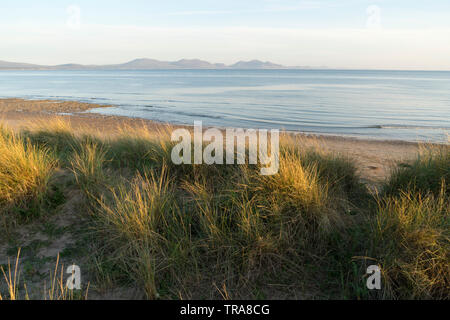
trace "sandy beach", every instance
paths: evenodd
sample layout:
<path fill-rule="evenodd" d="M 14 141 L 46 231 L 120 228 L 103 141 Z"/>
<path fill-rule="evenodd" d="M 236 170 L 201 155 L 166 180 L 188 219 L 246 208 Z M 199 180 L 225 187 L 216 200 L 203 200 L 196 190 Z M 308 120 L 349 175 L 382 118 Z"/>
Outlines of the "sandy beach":
<path fill-rule="evenodd" d="M 83 301 L 139 300 L 150 301 L 151 312 L 158 309 L 168 318 L 279 318 L 311 307 L 313 314 L 323 311 L 315 301 L 349 301 L 332 305 L 333 312 L 354 313 L 353 303 L 382 300 L 401 301 L 450 300 L 450 41 L 449 1 L 410 1 L 402 6 L 400 1 L 295 1 L 135 1 L 55 3 L 24 0 L 5 4 L 0 62 L 0 306 L 17 305 L 8 301 L 53 301 L 75 301 L 82 307 Z"/>
<path fill-rule="evenodd" d="M 83 270 L 90 270 L 90 256 L 99 252 L 104 245 L 118 246 L 109 239 L 119 239 L 117 235 L 126 236 L 124 244 L 137 243 L 133 250 L 125 253 L 127 262 L 131 256 L 138 261 L 145 261 L 147 247 L 140 247 L 138 239 L 150 229 L 138 218 L 157 215 L 147 204 L 153 205 L 162 192 L 167 192 L 167 199 L 175 199 L 173 210 L 185 210 L 182 219 L 187 219 L 197 212 L 192 203 L 212 194 L 227 215 L 229 208 L 235 208 L 243 220 L 237 225 L 246 227 L 246 211 L 255 219 L 259 216 L 258 210 L 268 207 L 269 216 L 277 212 L 288 212 L 294 216 L 309 210 L 307 226 L 324 221 L 323 228 L 354 228 L 355 222 L 368 221 L 367 228 L 378 225 L 371 220 L 392 216 L 393 221 L 400 221 L 396 214 L 402 215 L 405 207 L 379 208 L 381 216 L 373 216 L 371 194 L 383 195 L 386 186 L 396 185 L 389 179 L 391 171 L 396 165 L 416 159 L 423 146 L 417 142 L 366 140 L 334 136 L 283 133 L 280 138 L 281 146 L 294 145 L 297 151 L 308 153 L 311 146 L 319 160 L 310 165 L 303 165 L 301 155 L 283 158 L 280 164 L 280 174 L 266 179 L 244 170 L 229 174 L 227 179 L 216 181 L 224 167 L 217 171 L 215 166 L 192 167 L 192 173 L 174 170 L 168 181 L 176 181 L 173 185 L 181 189 L 166 189 L 164 175 L 158 180 L 146 180 L 140 174 L 130 175 L 138 166 L 151 167 L 151 163 L 140 163 L 152 157 L 165 156 L 167 151 L 159 142 L 173 129 L 181 126 L 141 119 L 97 114 L 85 111 L 95 108 L 106 108 L 110 106 L 71 101 L 0 99 L 0 125 L 6 125 L 4 132 L 27 130 L 36 134 L 34 139 L 54 148 L 55 154 L 26 146 L 20 141 L 4 138 L 2 154 L 3 178 L 10 184 L 25 181 L 38 167 L 37 174 L 49 174 L 31 181 L 49 181 L 51 188 L 39 210 L 43 215 L 26 223 L 18 221 L 15 210 L 4 209 L 3 223 L 6 237 L 0 239 L 0 266 L 5 264 L 23 247 L 23 261 L 34 261 L 33 268 L 27 272 L 27 286 L 34 296 L 39 296 L 41 281 L 53 268 L 53 258 L 62 253 L 62 264 L 72 263 L 74 258 Z M 263 284 L 264 295 L 280 299 L 305 299 L 326 296 L 316 285 L 316 276 L 311 273 L 309 281 L 300 280 L 299 284 L 291 285 L 297 275 L 280 287 Z M 89 299 L 139 299 L 156 297 L 156 285 L 142 289 L 138 282 L 124 286 L 118 282 L 112 282 L 108 288 L 89 291 Z M 188 288 L 179 297 L 220 299 L 213 273 L 202 272 L 200 277 L 188 275 L 183 283 L 178 279 L 173 283 L 174 287 Z M 250 240 L 250 248 L 256 245 L 261 255 L 268 249 L 268 258 L 275 254 L 267 248 L 276 247 L 280 242 L 278 238 L 270 239 L 272 232 Z M 93 247 L 87 250 L 84 241 L 90 237 L 84 230 L 87 225 L 97 231 Z M 232 292 L 235 298 L 253 297 L 251 289 L 235 287 Z M 352 249 L 366 242 L 353 235 L 343 244 Z M 107 154 L 87 137 L 103 139 L 111 153 Z M 321 186 L 316 165 L 330 174 L 326 184 Z M 179 220 L 173 220 L 159 231 L 172 233 Z M 446 212 L 444 194 L 437 201 L 439 212 Z M 297 227 L 288 230 L 294 230 L 303 224 L 291 217 L 274 221 L 288 221 Z M 251 200 L 242 194 L 242 200 L 235 195 L 254 187 Z M 431 196 L 415 206 L 422 206 L 419 213 L 435 199 Z M 154 146 L 138 137 L 153 137 L 153 132 L 158 140 Z M 436 164 L 437 170 L 447 170 L 447 158 Z M 74 137 L 82 148 L 67 151 Z M 289 235 L 292 250 L 298 247 L 299 240 Z M 199 169 L 204 170 L 203 185 L 196 181 Z M 312 256 L 321 256 L 320 249 L 311 245 Z M 326 250 L 333 253 L 343 246 L 341 240 L 337 246 Z M 87 278 L 95 282 L 94 277 L 99 271 L 88 272 Z M 365 251 L 352 251 L 351 256 L 366 255 Z M 304 261 L 299 257 L 292 265 L 301 266 Z M 320 277 L 332 280 L 325 269 Z M 207 212 L 200 206 L 198 220 Z M 122 215 L 128 219 L 110 223 L 108 219 L 122 219 Z M 188 236 L 190 250 L 197 248 Z M 279 235 L 280 226 L 269 225 Z M 230 188 L 228 179 L 239 179 Z M 50 159 L 54 159 L 54 171 L 46 169 L 51 167 Z M 418 196 L 406 197 L 406 201 L 415 201 Z M 215 181 L 213 189 L 206 191 L 211 181 Z M 136 232 L 127 233 L 130 227 L 137 226 Z M 167 250 L 154 243 L 152 249 Z M 230 205 L 234 201 L 243 201 L 237 207 Z M 223 234 L 231 234 L 233 229 L 227 227 Z M 202 246 L 212 240 L 199 239 Z M 121 139 L 129 132 L 132 139 Z M 250 230 L 257 230 L 263 226 L 254 225 Z M 191 226 L 191 222 L 182 222 L 182 226 Z M 213 288 L 205 295 L 205 286 Z M 405 242 L 416 241 L 415 235 Z M 69 128 L 67 136 L 61 129 Z M 232 233 L 231 239 L 241 239 Z M 238 246 L 232 253 L 243 250 Z M 278 257 L 285 253 L 274 251 Z M 144 273 L 151 266 L 145 264 Z M 438 173 L 439 180 L 446 175 Z M 23 212 L 32 212 L 26 206 Z M 50 130 L 41 134 L 39 129 Z M 411 237 L 409 232 L 401 237 Z M 221 270 L 217 277 L 224 277 Z M 303 243 L 312 243 L 310 238 Z M 160 158 L 157 163 L 165 163 Z M 210 259 L 205 265 L 210 266 Z"/>
<path fill-rule="evenodd" d="M 8 99 L 0 99 L 0 120 L 12 128 L 23 128 L 31 123 L 57 117 L 63 117 L 69 120 L 74 129 L 94 129 L 106 134 L 112 134 L 120 128 L 125 126 L 140 127 L 145 127 L 156 130 L 166 124 L 149 120 L 112 116 L 107 116 L 91 113 L 83 113 L 94 108 L 111 107 L 107 105 L 101 105 L 70 101 L 38 100 Z M 420 144 L 402 141 L 389 141 L 367 140 L 334 136 L 324 136 L 301 134 L 302 140 L 307 144 L 311 143 L 318 144 L 326 151 L 338 153 L 353 158 L 357 163 L 361 177 L 365 182 L 376 183 L 383 181 L 395 164 L 414 159 L 420 148 Z"/>

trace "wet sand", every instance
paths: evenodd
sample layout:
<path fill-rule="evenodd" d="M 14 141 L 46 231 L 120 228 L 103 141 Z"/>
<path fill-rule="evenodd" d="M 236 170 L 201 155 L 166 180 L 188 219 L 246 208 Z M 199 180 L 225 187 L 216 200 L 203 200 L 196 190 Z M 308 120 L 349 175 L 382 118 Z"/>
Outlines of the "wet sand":
<path fill-rule="evenodd" d="M 83 112 L 95 108 L 110 107 L 106 105 L 100 105 L 71 101 L 4 99 L 0 99 L 0 121 L 13 128 L 20 129 L 26 128 L 31 122 L 46 121 L 59 116 L 69 120 L 74 129 L 96 130 L 105 134 L 113 134 L 121 127 L 131 127 L 135 128 L 144 127 L 156 130 L 165 126 L 165 124 L 149 120 L 112 116 L 106 116 L 98 114 Z M 365 182 L 377 184 L 385 179 L 396 163 L 409 161 L 417 157 L 421 144 L 401 141 L 389 141 L 367 140 L 352 138 L 332 136 L 323 136 L 299 134 L 301 143 L 319 145 L 322 150 L 342 154 L 355 160 L 362 178 Z"/>

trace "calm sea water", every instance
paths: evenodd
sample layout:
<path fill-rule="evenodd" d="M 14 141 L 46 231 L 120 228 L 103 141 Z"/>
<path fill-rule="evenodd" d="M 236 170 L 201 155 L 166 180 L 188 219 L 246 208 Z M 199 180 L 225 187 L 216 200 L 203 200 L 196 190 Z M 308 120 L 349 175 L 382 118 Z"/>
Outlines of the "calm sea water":
<path fill-rule="evenodd" d="M 194 120 L 202 120 L 205 125 L 226 127 L 263 128 L 278 128 L 292 131 L 349 136 L 364 138 L 432 141 L 437 142 L 446 142 L 450 129 L 450 72 L 379 71 L 289 70 L 170 70 L 164 71 L 0 71 L 0 97 L 20 97 L 30 99 L 60 99 L 109 104 L 114 108 L 91 110 L 99 113 L 143 118 L 172 123 L 193 124 Z"/>

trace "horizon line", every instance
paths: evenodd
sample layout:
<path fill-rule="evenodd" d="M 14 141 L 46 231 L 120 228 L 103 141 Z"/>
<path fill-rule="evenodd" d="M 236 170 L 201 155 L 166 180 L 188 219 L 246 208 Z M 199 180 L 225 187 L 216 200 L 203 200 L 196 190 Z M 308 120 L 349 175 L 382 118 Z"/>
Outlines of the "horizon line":
<path fill-rule="evenodd" d="M 182 61 L 196 61 L 206 62 L 212 65 L 223 65 L 223 68 L 179 68 L 178 70 L 225 70 L 240 62 L 248 63 L 251 62 L 257 62 L 273 64 L 281 67 L 279 68 L 274 67 L 270 68 L 253 68 L 253 70 L 307 70 L 352 71 L 406 71 L 425 72 L 429 71 L 440 72 L 449 72 L 450 69 L 442 69 L 410 68 L 412 69 L 403 68 L 395 69 L 395 68 L 345 67 L 331 67 L 326 65 L 318 66 L 301 65 L 293 66 L 287 66 L 267 60 L 254 59 L 246 60 L 238 60 L 234 63 L 228 64 L 217 62 L 212 62 L 198 58 L 183 58 L 171 61 L 169 60 L 161 60 L 154 58 L 142 58 L 135 58 L 124 62 L 103 64 L 88 64 L 75 62 L 71 62 L 54 64 L 44 64 L 29 62 L 21 62 L 0 59 L 0 62 L 4 62 L 8 63 L 29 65 L 46 68 L 52 68 L 73 65 L 77 65 L 85 67 L 96 67 L 119 66 L 138 60 L 154 60 L 160 62 L 174 63 Z M 26 68 L 21 69 L 20 67 L 8 69 L 0 67 L 0 71 L 26 71 Z M 154 68 L 153 70 L 177 70 L 174 68 Z M 63 70 L 45 70 L 31 69 L 27 71 L 65 71 Z M 135 68 L 133 69 L 120 69 L 123 70 L 152 70 L 147 68 Z M 252 68 L 234 68 L 234 70 L 252 70 Z M 69 71 L 75 71 L 78 69 L 66 70 Z"/>

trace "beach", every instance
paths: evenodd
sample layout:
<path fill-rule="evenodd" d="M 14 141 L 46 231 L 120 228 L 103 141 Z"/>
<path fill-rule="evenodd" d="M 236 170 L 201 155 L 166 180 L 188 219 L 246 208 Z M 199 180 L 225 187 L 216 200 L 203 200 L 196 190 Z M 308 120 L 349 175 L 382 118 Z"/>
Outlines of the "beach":
<path fill-rule="evenodd" d="M 378 292 L 365 292 L 361 276 L 376 259 L 389 273 L 389 281 L 411 288 L 409 278 L 413 279 L 413 292 L 387 288 L 382 298 L 411 297 L 447 298 L 448 240 L 444 235 L 448 230 L 448 182 L 450 153 L 447 146 L 427 145 L 403 141 L 387 141 L 285 132 L 280 133 L 278 173 L 265 176 L 258 166 L 247 164 L 176 164 L 172 152 L 178 142 L 171 141 L 172 130 L 180 128 L 197 131 L 191 126 L 96 113 L 110 105 L 58 100 L 26 100 L 16 99 L 0 99 L 0 266 L 10 271 L 15 268 L 8 262 L 16 260 L 26 286 L 14 293 L 12 287 L 0 282 L 0 296 L 20 298 L 64 300 L 72 299 L 221 299 L 226 296 L 235 299 L 279 299 L 378 298 Z M 82 273 L 82 281 L 75 297 L 63 287 L 42 293 L 49 274 L 63 273 L 64 267 L 75 264 Z M 425 272 L 432 261 L 436 266 L 432 276 Z M 346 277 L 351 284 L 342 289 L 341 277 Z M 433 253 L 423 258 L 423 250 Z"/>
<path fill-rule="evenodd" d="M 61 117 L 69 121 L 74 129 L 81 130 L 93 130 L 108 134 L 114 134 L 121 127 L 131 127 L 135 128 L 144 127 L 155 130 L 163 127 L 167 124 L 144 119 L 105 115 L 85 112 L 89 110 L 107 108 L 111 106 L 71 101 L 39 100 L 9 99 L 0 99 L 0 117 L 1 121 L 11 127 L 19 129 L 25 128 L 31 123 L 53 119 L 57 117 Z M 389 174 L 391 170 L 396 164 L 415 159 L 420 149 L 420 143 L 416 143 L 404 141 L 384 141 L 325 135 L 298 134 L 306 145 L 318 143 L 323 151 L 341 154 L 353 159 L 358 166 L 359 173 L 364 182 L 375 184 L 382 182 Z"/>
<path fill-rule="evenodd" d="M 312 1 L 134 1 L 55 3 L 5 0 L 0 65 L 0 309 L 4 300 L 151 300 L 151 312 L 160 309 L 169 319 L 190 316 L 213 318 L 280 317 L 309 307 L 307 301 L 450 300 L 450 58 L 450 1 L 408 1 L 408 6 L 392 1 Z M 345 302 L 346 315 L 354 310 Z M 311 312 L 322 311 L 313 302 Z M 333 303 L 333 312 L 342 305 Z"/>

